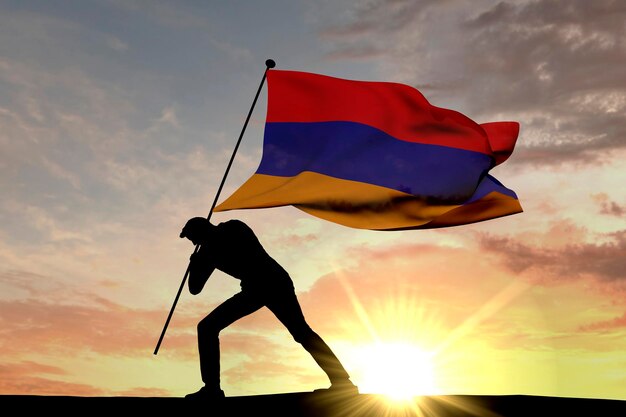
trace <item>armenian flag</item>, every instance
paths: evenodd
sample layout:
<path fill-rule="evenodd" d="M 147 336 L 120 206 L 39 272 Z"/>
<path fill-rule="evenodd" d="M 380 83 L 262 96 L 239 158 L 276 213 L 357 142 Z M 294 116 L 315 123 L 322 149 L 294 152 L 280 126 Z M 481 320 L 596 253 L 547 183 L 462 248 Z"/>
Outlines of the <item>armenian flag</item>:
<path fill-rule="evenodd" d="M 493 167 L 505 161 L 512 153 L 519 131 L 519 123 L 510 121 L 478 124 L 459 112 L 431 105 L 418 90 L 410 86 L 396 83 L 347 80 L 311 73 L 270 69 L 267 74 L 268 86 L 268 103 L 262 159 L 256 172 L 214 211 L 275 207 L 290 205 L 319 218 L 350 227 L 375 230 L 397 230 L 445 227 L 467 224 L 522 212 L 517 195 L 488 173 Z"/>

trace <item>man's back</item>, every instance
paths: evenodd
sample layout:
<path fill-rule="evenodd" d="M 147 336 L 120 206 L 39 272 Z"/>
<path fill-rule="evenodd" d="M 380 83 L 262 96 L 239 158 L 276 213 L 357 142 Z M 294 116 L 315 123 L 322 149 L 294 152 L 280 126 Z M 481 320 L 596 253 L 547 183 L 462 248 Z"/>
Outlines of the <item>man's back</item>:
<path fill-rule="evenodd" d="M 292 284 L 288 274 L 265 250 L 254 233 L 246 224 L 239 220 L 229 220 L 215 226 L 211 232 L 209 241 L 201 246 L 199 253 L 204 267 L 214 267 L 242 281 L 242 288 L 264 288 L 273 284 Z"/>

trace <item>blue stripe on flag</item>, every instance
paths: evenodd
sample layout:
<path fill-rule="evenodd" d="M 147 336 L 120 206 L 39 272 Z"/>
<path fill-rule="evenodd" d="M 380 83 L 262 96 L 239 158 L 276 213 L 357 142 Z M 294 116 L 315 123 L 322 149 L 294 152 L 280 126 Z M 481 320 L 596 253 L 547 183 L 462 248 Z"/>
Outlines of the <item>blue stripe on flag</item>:
<path fill-rule="evenodd" d="M 427 198 L 432 198 L 449 203 L 461 203 L 472 197 L 481 181 L 493 164 L 493 158 L 482 153 L 443 146 L 417 143 L 399 140 L 380 130 L 364 124 L 343 121 L 306 123 L 288 122 L 271 122 L 266 124 L 263 158 L 256 173 L 269 175 L 289 177 L 304 171 L 316 172 L 338 178 L 372 184 Z"/>

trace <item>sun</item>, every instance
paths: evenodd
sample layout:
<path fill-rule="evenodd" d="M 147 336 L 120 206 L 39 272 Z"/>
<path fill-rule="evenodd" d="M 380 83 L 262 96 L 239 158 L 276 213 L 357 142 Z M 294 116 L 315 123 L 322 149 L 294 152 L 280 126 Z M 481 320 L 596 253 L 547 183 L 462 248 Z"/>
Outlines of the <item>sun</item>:
<path fill-rule="evenodd" d="M 434 354 L 424 350 L 414 344 L 407 342 L 377 342 L 359 349 L 358 356 L 362 372 L 359 384 L 360 392 L 382 394 L 393 400 L 400 401 L 408 400 L 417 396 L 437 394 L 438 390 L 436 383 L 434 369 Z"/>
<path fill-rule="evenodd" d="M 441 361 L 441 355 L 447 353 L 441 347 L 441 341 L 446 339 L 445 328 L 429 306 L 425 305 L 416 293 L 406 292 L 410 286 L 402 279 L 391 282 L 384 293 L 378 295 L 373 303 L 364 304 L 348 280 L 341 276 L 340 281 L 359 319 L 346 327 L 358 342 L 347 349 L 351 369 L 355 371 L 352 378 L 362 393 L 382 394 L 394 402 L 402 402 L 422 396 L 433 395 L 440 395 L 442 391 L 435 371 L 447 365 Z"/>

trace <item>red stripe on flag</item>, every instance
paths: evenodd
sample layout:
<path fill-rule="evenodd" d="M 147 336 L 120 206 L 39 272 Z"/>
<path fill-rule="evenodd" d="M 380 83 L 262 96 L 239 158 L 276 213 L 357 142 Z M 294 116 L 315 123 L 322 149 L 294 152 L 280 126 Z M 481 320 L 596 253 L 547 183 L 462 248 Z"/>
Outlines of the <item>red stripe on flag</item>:
<path fill-rule="evenodd" d="M 296 71 L 270 70 L 268 74 L 269 93 L 267 122 L 301 122 L 346 121 L 363 123 L 379 129 L 399 140 L 450 147 L 480 152 L 495 157 L 486 133 L 480 125 L 457 111 L 432 106 L 418 90 L 406 85 L 395 83 L 346 80 L 322 75 Z"/>
<path fill-rule="evenodd" d="M 512 153 L 518 137 L 520 128 L 518 122 L 493 122 L 481 124 L 488 137 L 491 148 L 494 154 L 496 165 L 498 165 L 507 160 Z"/>

